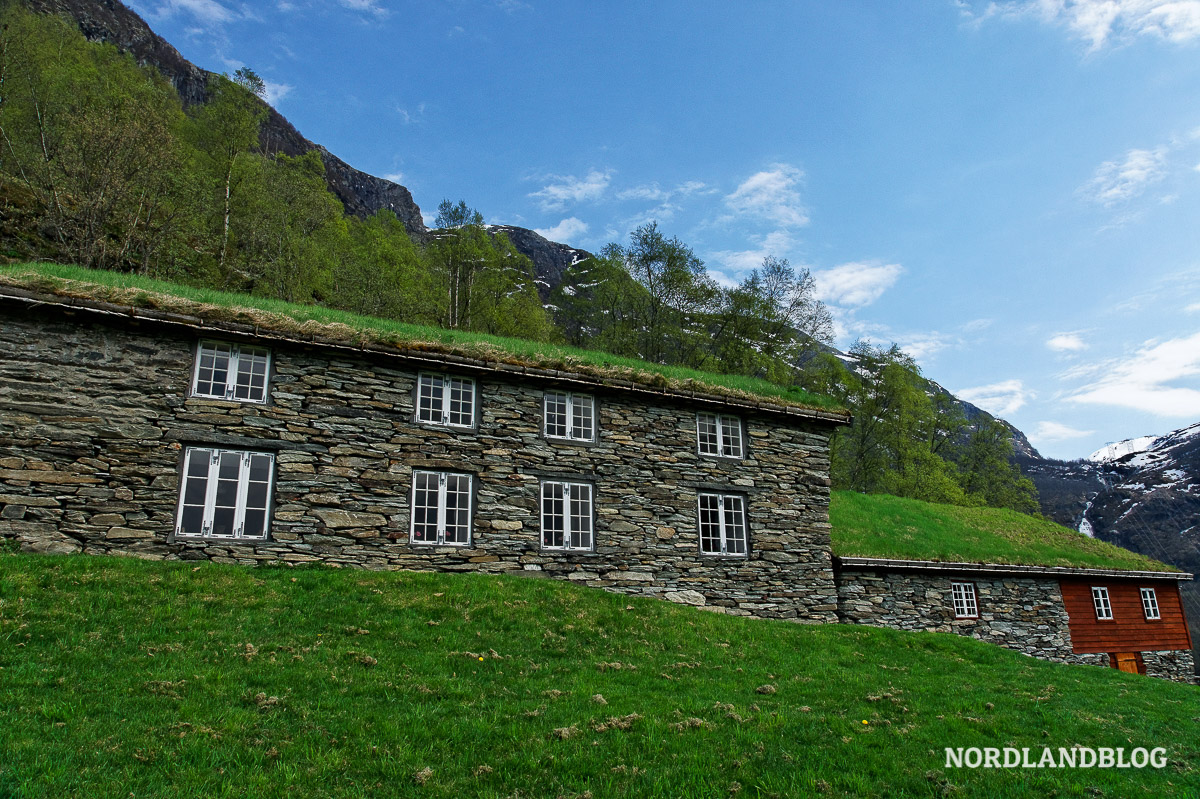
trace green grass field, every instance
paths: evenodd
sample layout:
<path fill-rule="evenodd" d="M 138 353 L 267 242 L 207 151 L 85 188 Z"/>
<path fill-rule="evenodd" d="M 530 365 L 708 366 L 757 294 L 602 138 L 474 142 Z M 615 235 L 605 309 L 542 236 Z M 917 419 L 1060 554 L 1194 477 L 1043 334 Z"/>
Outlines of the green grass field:
<path fill-rule="evenodd" d="M 53 264 L 0 265 L 0 283 L 142 307 L 197 314 L 225 321 L 242 321 L 285 330 L 303 325 L 302 331 L 340 339 L 359 340 L 446 352 L 486 360 L 495 360 L 637 381 L 661 386 L 756 398 L 771 402 L 825 410 L 838 410 L 833 399 L 756 378 L 703 372 L 687 368 L 661 365 L 568 346 L 418 325 L 353 314 L 316 305 L 300 305 L 273 299 L 201 288 L 124 273 Z"/>
<path fill-rule="evenodd" d="M 1160 571 L 1178 571 L 1170 566 L 1045 520 L 1009 510 L 942 505 L 884 495 L 869 495 L 840 491 L 832 494 L 830 512 L 833 546 L 835 555 L 902 559 L 955 561 Z"/>
<path fill-rule="evenodd" d="M 241 567 L 117 558 L 18 554 L 0 551 L 0 797 L 712 797 L 903 796 L 1082 797 L 1195 796 L 1200 784 L 1200 695 L 1195 688 L 1098 668 L 1057 666 L 965 638 L 833 625 L 811 626 L 731 617 L 544 580 L 447 574 Z M 1162 769 L 947 769 L 944 747 L 1073 747 L 1167 747 L 1168 764 Z"/>

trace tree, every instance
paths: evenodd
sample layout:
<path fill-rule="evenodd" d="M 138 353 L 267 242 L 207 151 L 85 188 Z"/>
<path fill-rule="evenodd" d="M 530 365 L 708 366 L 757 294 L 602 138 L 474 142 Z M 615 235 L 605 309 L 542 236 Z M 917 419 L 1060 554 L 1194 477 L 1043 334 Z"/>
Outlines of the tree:
<path fill-rule="evenodd" d="M 234 178 L 240 174 L 236 169 L 239 158 L 255 150 L 259 143 L 260 128 L 267 115 L 267 109 L 260 99 L 265 87 L 262 79 L 250 69 L 243 66 L 231 77 L 225 74 L 210 76 L 208 84 L 208 102 L 194 108 L 191 115 L 194 142 L 199 152 L 203 171 L 208 175 L 208 182 L 219 198 L 220 216 L 220 229 L 217 264 L 222 279 L 229 280 L 228 269 L 232 208 L 238 183 Z"/>
<path fill-rule="evenodd" d="M 697 365 L 702 358 L 701 344 L 708 338 L 703 315 L 713 310 L 719 291 L 692 250 L 676 238 L 667 239 L 659 230 L 655 222 L 635 229 L 627 246 L 610 245 L 605 251 L 605 256 L 620 263 L 628 274 L 644 291 L 629 294 L 626 299 L 631 303 L 630 314 L 637 323 L 635 351 L 637 356 L 652 362 Z"/>
<path fill-rule="evenodd" d="M 178 98 L 158 72 L 141 67 L 109 45 L 90 44 L 62 18 L 40 17 L 14 5 L 4 9 L 0 39 L 0 68 L 4 82 L 0 102 L 0 170 L 24 186 L 38 202 L 44 225 L 67 257 L 84 266 L 151 270 L 175 220 L 180 158 L 179 134 L 183 118 Z"/>

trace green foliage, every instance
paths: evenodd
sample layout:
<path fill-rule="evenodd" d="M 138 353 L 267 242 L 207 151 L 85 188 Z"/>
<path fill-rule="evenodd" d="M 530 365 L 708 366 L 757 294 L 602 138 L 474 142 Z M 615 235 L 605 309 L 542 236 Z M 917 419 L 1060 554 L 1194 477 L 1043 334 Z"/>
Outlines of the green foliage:
<path fill-rule="evenodd" d="M 831 498 L 830 517 L 833 548 L 835 555 L 916 560 L 930 560 L 1155 571 L 1176 571 L 1170 566 L 1039 518 L 1007 509 L 953 506 L 878 494 L 870 495 L 847 491 L 834 491 Z"/>
<path fill-rule="evenodd" d="M 1012 446 L 1008 429 L 996 420 L 981 421 L 973 430 L 949 397 L 930 393 L 914 360 L 894 344 L 886 349 L 859 340 L 848 351 L 853 368 L 847 368 L 832 355 L 815 358 L 811 373 L 820 389 L 840 400 L 853 414 L 853 424 L 837 432 L 832 443 L 832 474 L 835 487 L 859 492 L 891 494 L 939 503 L 1004 507 L 1030 513 L 1038 511 L 1036 488 L 1011 464 Z"/>
<path fill-rule="evenodd" d="M 1200 778 L 1200 722 L 1196 721 L 1194 688 L 1100 668 L 1051 664 L 960 636 L 738 618 L 546 580 L 475 575 L 245 567 L 93 557 L 0 556 L 0 787 L 20 797 L 363 797 L 367 796 L 582 797 L 834 796 L 861 797 L 964 795 L 1000 797 L 1189 796 Z M 1165 769 L 945 769 L 944 747 L 1167 747 L 1171 764 Z"/>

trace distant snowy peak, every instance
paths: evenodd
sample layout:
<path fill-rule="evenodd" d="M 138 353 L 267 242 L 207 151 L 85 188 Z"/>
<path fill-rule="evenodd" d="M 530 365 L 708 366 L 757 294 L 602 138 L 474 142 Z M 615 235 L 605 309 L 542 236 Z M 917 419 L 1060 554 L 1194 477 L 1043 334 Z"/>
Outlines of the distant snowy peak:
<path fill-rule="evenodd" d="M 1111 463 L 1131 455 L 1145 452 L 1152 449 L 1160 437 L 1154 436 L 1145 436 L 1114 443 L 1110 443 L 1092 453 L 1086 460 L 1096 463 Z"/>
<path fill-rule="evenodd" d="M 1152 467 L 1156 465 L 1166 465 L 1184 449 L 1191 449 L 1200 442 L 1200 422 L 1162 436 L 1146 436 L 1106 445 L 1089 456 L 1087 460 L 1102 466 L 1120 464 L 1137 468 Z"/>

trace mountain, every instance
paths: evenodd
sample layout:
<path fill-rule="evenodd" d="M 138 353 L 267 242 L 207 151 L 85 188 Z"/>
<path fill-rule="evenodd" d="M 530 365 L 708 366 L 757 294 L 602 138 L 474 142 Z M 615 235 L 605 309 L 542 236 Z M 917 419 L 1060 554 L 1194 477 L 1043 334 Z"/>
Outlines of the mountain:
<path fill-rule="evenodd" d="M 1019 467 L 1038 487 L 1043 513 L 1053 520 L 1089 535 L 1149 556 L 1195 574 L 1200 574 L 1200 422 L 1160 436 L 1146 436 L 1110 444 L 1085 459 L 1067 462 L 1028 457 L 1018 458 Z M 1200 583 L 1192 581 L 1181 585 L 1194 643 L 1200 644 Z"/>

